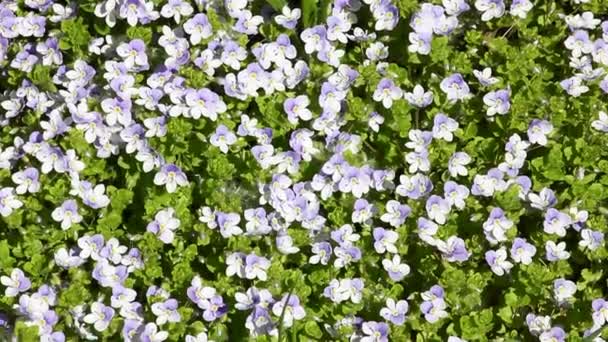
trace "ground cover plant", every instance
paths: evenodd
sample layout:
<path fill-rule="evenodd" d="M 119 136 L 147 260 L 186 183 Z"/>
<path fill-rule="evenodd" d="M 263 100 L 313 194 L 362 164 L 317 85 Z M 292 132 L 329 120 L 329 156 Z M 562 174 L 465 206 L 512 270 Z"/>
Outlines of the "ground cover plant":
<path fill-rule="evenodd" d="M 332 0 L 106 0 L 102 1 L 0 0 L 0 339 L 22 341 L 484 341 L 601 341 L 607 336 L 608 304 L 605 234 L 608 229 L 608 75 L 608 2 L 601 0 Z"/>

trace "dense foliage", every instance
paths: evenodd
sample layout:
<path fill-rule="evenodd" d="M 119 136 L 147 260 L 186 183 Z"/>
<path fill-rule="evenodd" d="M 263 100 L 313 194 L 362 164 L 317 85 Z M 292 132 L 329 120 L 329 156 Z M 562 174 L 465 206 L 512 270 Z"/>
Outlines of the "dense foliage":
<path fill-rule="evenodd" d="M 608 315 L 605 233 L 608 229 L 608 116 L 605 112 L 608 83 L 608 2 L 601 0 L 334 0 L 100 0 L 0 0 L 0 292 L 0 338 L 22 341 L 286 341 L 346 340 L 357 341 L 603 341 Z"/>

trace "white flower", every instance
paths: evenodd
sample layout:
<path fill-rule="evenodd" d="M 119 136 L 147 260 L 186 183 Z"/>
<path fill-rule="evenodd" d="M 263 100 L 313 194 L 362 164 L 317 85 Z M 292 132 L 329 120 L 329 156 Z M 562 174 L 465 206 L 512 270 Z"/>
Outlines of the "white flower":
<path fill-rule="evenodd" d="M 433 100 L 433 94 L 431 90 L 425 92 L 423 86 L 416 84 L 412 92 L 406 92 L 404 95 L 405 100 L 411 105 L 421 108 L 425 107 L 431 104 Z"/>
<path fill-rule="evenodd" d="M 6 297 L 13 297 L 17 296 L 20 292 L 24 292 L 28 290 L 31 286 L 31 282 L 24 274 L 20 269 L 16 268 L 11 271 L 10 277 L 4 276 L 0 277 L 0 283 L 6 287 L 5 292 Z"/>
<path fill-rule="evenodd" d="M 20 208 L 24 205 L 20 200 L 16 198 L 13 193 L 14 189 L 11 187 L 6 187 L 0 190 L 0 215 L 4 217 L 8 216 L 16 209 Z"/>
<path fill-rule="evenodd" d="M 91 313 L 87 314 L 84 318 L 84 322 L 89 324 L 93 324 L 95 329 L 100 332 L 106 330 L 108 327 L 114 314 L 114 309 L 104 305 L 104 303 L 96 302 L 91 305 Z"/>
<path fill-rule="evenodd" d="M 483 86 L 489 86 L 494 84 L 498 82 L 500 80 L 496 79 L 498 78 L 492 77 L 492 72 L 491 68 L 487 67 L 488 68 L 485 68 L 481 71 L 476 70 L 472 70 L 474 75 Z"/>
<path fill-rule="evenodd" d="M 475 5 L 476 9 L 483 12 L 482 17 L 481 16 L 482 21 L 488 21 L 494 18 L 499 18 L 504 15 L 505 10 L 505 6 L 503 0 L 476 0 Z"/>
<path fill-rule="evenodd" d="M 495 252 L 495 257 L 494 262 L 490 265 L 492 270 L 496 275 L 501 276 L 510 271 L 513 266 L 513 264 L 507 260 L 508 255 L 505 247 L 502 247 Z"/>

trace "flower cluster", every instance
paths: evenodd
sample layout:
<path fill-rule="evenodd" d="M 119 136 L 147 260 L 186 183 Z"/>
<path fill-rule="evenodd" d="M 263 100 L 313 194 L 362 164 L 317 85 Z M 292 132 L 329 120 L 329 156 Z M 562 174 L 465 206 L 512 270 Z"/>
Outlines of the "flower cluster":
<path fill-rule="evenodd" d="M 429 2 L 397 0 L 274 1 L 250 0 L 117 0 L 62 2 L 50 0 L 0 0 L 0 290 L 0 339 L 53 341 L 102 340 L 191 342 L 260 339 L 383 341 L 433 340 L 454 342 L 531 339 L 554 341 L 589 339 L 601 342 L 608 316 L 602 260 L 608 256 L 604 240 L 608 225 L 608 114 L 603 97 L 608 93 L 608 22 L 599 19 L 608 8 L 602 0 L 547 1 L 511 0 L 446 0 Z"/>

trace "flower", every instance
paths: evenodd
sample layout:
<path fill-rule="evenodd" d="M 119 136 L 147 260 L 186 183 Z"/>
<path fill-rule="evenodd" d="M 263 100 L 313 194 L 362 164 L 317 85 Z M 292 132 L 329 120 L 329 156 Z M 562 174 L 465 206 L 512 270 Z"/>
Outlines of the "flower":
<path fill-rule="evenodd" d="M 289 122 L 293 124 L 297 124 L 299 119 L 306 121 L 312 120 L 312 112 L 307 108 L 310 103 L 308 96 L 304 95 L 300 95 L 294 98 L 290 98 L 286 99 L 283 105 L 284 110 L 288 117 Z"/>
<path fill-rule="evenodd" d="M 562 241 L 557 244 L 552 241 L 547 241 L 545 245 L 546 255 L 546 259 L 553 262 L 560 260 L 566 260 L 570 257 L 570 253 L 566 249 L 566 243 Z"/>
<path fill-rule="evenodd" d="M 502 17 L 505 11 L 505 6 L 503 0 L 476 0 L 475 4 L 475 8 L 483 13 L 481 17 L 482 21 L 488 21 L 494 18 L 498 18 Z"/>
<path fill-rule="evenodd" d="M 190 42 L 194 45 L 198 44 L 204 39 L 211 37 L 212 33 L 212 28 L 207 17 L 204 13 L 197 13 L 195 16 L 185 22 L 183 26 L 184 31 L 190 35 Z"/>
<path fill-rule="evenodd" d="M 80 223 L 83 218 L 78 212 L 78 208 L 77 204 L 75 200 L 65 200 L 61 206 L 57 208 L 52 212 L 51 217 L 57 222 L 61 222 L 61 227 L 64 231 L 68 229 L 75 223 Z"/>
<path fill-rule="evenodd" d="M 435 241 L 435 244 L 439 251 L 442 253 L 444 258 L 449 262 L 462 262 L 467 261 L 471 254 L 467 250 L 464 241 L 460 238 L 456 236 L 450 236 L 446 241 L 438 240 Z"/>
<path fill-rule="evenodd" d="M 100 332 L 106 330 L 110 324 L 111 321 L 114 316 L 115 312 L 111 307 L 107 306 L 100 302 L 94 302 L 91 306 L 91 312 L 84 317 L 84 321 L 89 324 L 93 324 L 95 329 Z"/>
<path fill-rule="evenodd" d="M 406 319 L 406 315 L 409 309 L 408 302 L 404 300 L 400 300 L 396 302 L 391 298 L 386 299 L 386 305 L 380 311 L 380 315 L 386 320 L 396 325 L 403 325 Z"/>
<path fill-rule="evenodd" d="M 22 207 L 24 202 L 22 202 L 14 196 L 14 188 L 10 187 L 6 187 L 1 189 L 0 190 L 0 216 L 6 217 L 10 215 L 14 210 Z"/>
<path fill-rule="evenodd" d="M 543 225 L 544 232 L 551 234 L 555 234 L 563 238 L 566 234 L 566 229 L 571 225 L 572 221 L 571 217 L 567 214 L 561 212 L 553 208 L 549 208 L 546 213 Z"/>
<path fill-rule="evenodd" d="M 576 284 L 572 281 L 561 278 L 555 280 L 553 284 L 554 288 L 554 298 L 559 305 L 563 305 L 571 300 L 577 289 Z"/>
<path fill-rule="evenodd" d="M 401 263 L 401 259 L 399 255 L 395 254 L 391 259 L 384 259 L 382 262 L 383 268 L 388 272 L 389 276 L 392 280 L 397 282 L 400 281 L 410 273 L 410 268 L 406 263 Z"/>
<path fill-rule="evenodd" d="M 511 262 L 507 261 L 507 253 L 505 247 L 502 247 L 496 251 L 492 250 L 485 252 L 485 257 L 486 261 L 491 268 L 491 269 L 496 275 L 501 276 L 510 271 L 513 266 Z"/>
<path fill-rule="evenodd" d="M 387 78 L 383 78 L 378 84 L 376 89 L 373 94 L 373 100 L 382 103 L 383 107 L 389 109 L 392 105 L 394 100 L 397 100 L 401 98 L 403 94 L 402 90 L 394 84 L 392 80 Z"/>
<path fill-rule="evenodd" d="M 159 239 L 164 243 L 169 244 L 173 242 L 175 236 L 174 232 L 180 225 L 180 220 L 174 217 L 175 212 L 173 208 L 167 208 L 160 211 L 156 213 L 154 220 L 148 224 L 146 230 L 158 236 Z"/>
<path fill-rule="evenodd" d="M 458 122 L 442 113 L 438 113 L 434 118 L 433 131 L 432 129 L 433 134 L 433 138 L 438 139 L 443 139 L 446 141 L 451 142 L 453 139 L 453 134 L 458 128 Z"/>
<path fill-rule="evenodd" d="M 527 265 L 532 262 L 532 258 L 536 253 L 536 247 L 528 243 L 526 239 L 518 237 L 514 239 L 511 250 L 511 256 L 515 262 L 521 263 Z"/>
<path fill-rule="evenodd" d="M 219 125 L 214 134 L 211 136 L 210 140 L 211 144 L 219 148 L 223 153 L 227 153 L 229 146 L 234 144 L 237 138 L 236 135 L 225 126 L 223 125 Z"/>
<path fill-rule="evenodd" d="M 483 101 L 486 106 L 488 106 L 486 113 L 488 116 L 492 116 L 496 114 L 504 115 L 509 111 L 510 107 L 510 90 L 506 89 L 494 91 L 488 93 L 483 97 Z"/>
<path fill-rule="evenodd" d="M 178 304 L 176 300 L 171 298 L 163 302 L 156 303 L 152 304 L 151 308 L 153 313 L 157 316 L 156 320 L 156 324 L 160 326 L 168 322 L 180 322 L 181 318 L 180 314 L 177 310 Z"/>
<path fill-rule="evenodd" d="M 440 85 L 440 89 L 445 93 L 446 93 L 447 97 L 450 102 L 455 102 L 459 100 L 463 100 L 470 97 L 470 90 L 468 85 L 465 81 L 461 74 L 456 73 L 447 77 L 441 81 Z"/>
<path fill-rule="evenodd" d="M 274 303 L 272 307 L 272 311 L 274 315 L 278 317 L 282 317 L 282 326 L 288 328 L 292 326 L 294 320 L 299 320 L 303 319 L 306 315 L 304 308 L 300 304 L 298 296 L 294 294 L 287 294 L 282 297 L 282 299 Z"/>
<path fill-rule="evenodd" d="M 154 184 L 159 185 L 165 185 L 167 192 L 171 193 L 175 192 L 178 186 L 188 186 L 188 181 L 185 174 L 180 168 L 173 164 L 164 164 L 161 168 L 155 175 L 154 180 Z"/>
<path fill-rule="evenodd" d="M 159 331 L 157 325 L 153 323 L 147 323 L 143 331 L 140 336 L 141 342 L 161 342 L 167 339 L 169 336 L 168 332 L 164 331 Z"/>
<path fill-rule="evenodd" d="M 6 287 L 5 292 L 6 297 L 15 297 L 21 292 L 25 292 L 31 288 L 31 282 L 19 268 L 14 268 L 11 273 L 10 277 L 4 276 L 0 277 L 0 283 Z"/>
<path fill-rule="evenodd" d="M 371 321 L 362 323 L 362 332 L 366 335 L 359 340 L 362 342 L 387 342 L 388 340 L 389 326 L 383 322 L 378 322 Z"/>

